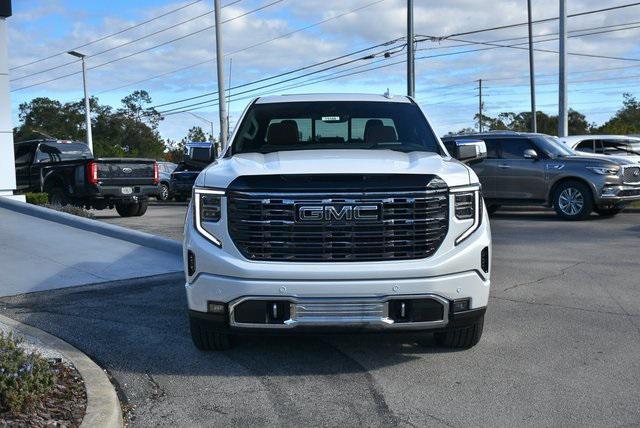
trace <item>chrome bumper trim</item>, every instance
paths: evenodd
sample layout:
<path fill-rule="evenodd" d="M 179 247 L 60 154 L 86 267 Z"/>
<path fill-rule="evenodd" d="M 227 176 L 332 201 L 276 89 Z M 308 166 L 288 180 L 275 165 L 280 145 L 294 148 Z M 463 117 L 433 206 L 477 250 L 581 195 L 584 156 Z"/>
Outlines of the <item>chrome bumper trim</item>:
<path fill-rule="evenodd" d="M 430 294 L 422 295 L 404 295 L 367 298 L 299 298 L 275 296 L 254 296 L 237 299 L 229 304 L 229 318 L 231 327 L 242 328 L 275 329 L 292 329 L 298 327 L 360 327 L 370 329 L 395 329 L 402 330 L 425 329 L 443 327 L 448 323 L 449 313 L 449 301 L 439 296 Z M 234 309 L 240 304 L 250 300 L 286 301 L 290 303 L 290 319 L 281 324 L 241 323 L 235 320 Z M 443 308 L 443 320 L 420 322 L 396 322 L 389 317 L 389 301 L 394 300 L 418 300 L 430 299 L 439 302 Z"/>

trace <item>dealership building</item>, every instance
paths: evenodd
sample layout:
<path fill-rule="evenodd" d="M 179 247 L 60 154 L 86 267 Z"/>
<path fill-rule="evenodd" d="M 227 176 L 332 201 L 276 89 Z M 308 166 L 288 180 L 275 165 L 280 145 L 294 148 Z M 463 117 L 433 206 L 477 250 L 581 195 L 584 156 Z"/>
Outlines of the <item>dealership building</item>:
<path fill-rule="evenodd" d="M 16 182 L 14 158 L 13 136 L 11 106 L 9 87 L 9 73 L 7 43 L 7 35 L 6 20 L 11 14 L 11 0 L 0 0 L 0 196 L 25 200 L 23 196 L 17 197 L 13 195 L 16 188 Z"/>

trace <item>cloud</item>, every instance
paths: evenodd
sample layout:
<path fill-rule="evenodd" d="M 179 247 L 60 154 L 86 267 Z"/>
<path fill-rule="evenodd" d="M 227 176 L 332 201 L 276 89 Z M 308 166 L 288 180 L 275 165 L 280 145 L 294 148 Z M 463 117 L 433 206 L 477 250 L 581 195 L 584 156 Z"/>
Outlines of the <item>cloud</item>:
<path fill-rule="evenodd" d="M 227 23 L 223 27 L 225 51 L 233 58 L 232 86 L 284 72 L 404 35 L 406 23 L 406 0 L 385 0 L 318 26 L 281 38 L 285 34 L 371 3 L 376 0 L 287 0 L 277 5 Z M 159 103 L 215 90 L 214 35 L 212 14 L 194 18 L 209 11 L 209 2 L 201 2 L 143 26 L 82 48 L 88 56 L 90 87 L 105 102 L 116 103 L 127 91 L 146 88 Z M 452 41 L 431 42 L 418 43 L 418 57 L 431 57 L 417 60 L 418 96 L 435 115 L 446 118 L 446 123 L 457 121 L 470 125 L 477 102 L 473 81 L 481 78 L 487 81 L 487 108 L 492 110 L 527 107 L 528 54 L 526 50 L 497 49 L 447 56 L 443 54 L 483 47 L 476 45 L 454 49 L 445 47 L 461 43 Z M 66 50 L 184 5 L 189 2 L 168 2 L 163 5 L 134 10 L 122 0 L 114 0 L 113 13 L 97 16 L 89 1 L 79 4 L 67 0 L 22 5 L 10 22 L 10 64 L 14 66 Z M 501 0 L 482 4 L 474 0 L 450 0 L 445 2 L 415 1 L 415 28 L 418 35 L 441 36 L 482 28 L 526 21 L 526 11 L 521 0 Z M 357 91 L 380 92 L 388 88 L 398 95 L 404 91 L 404 65 L 393 66 L 301 88 L 296 91 Z M 636 41 L 639 29 L 569 39 L 569 49 L 575 52 L 640 57 Z M 73 60 L 65 54 L 55 58 L 13 71 L 12 79 L 57 66 L 61 68 L 12 82 L 14 89 L 79 71 L 79 64 L 62 65 Z M 76 75 L 12 94 L 15 102 L 25 101 L 39 94 L 67 100 L 79 96 L 80 75 Z M 632 8 L 572 18 L 568 29 L 574 30 L 629 22 L 637 10 Z M 526 36 L 526 26 L 470 35 L 460 38 L 482 42 Z M 581 71 L 630 64 L 622 61 L 570 57 L 570 71 Z M 178 115 L 167 118 L 161 129 L 166 137 L 177 138 L 195 123 L 193 118 Z M 557 72 L 557 54 L 540 52 L 536 54 L 537 73 L 543 75 Z M 534 1 L 534 19 L 557 16 L 558 3 L 554 0 Z M 224 9 L 223 19 L 236 17 L 266 3 L 246 0 Z M 604 3 L 594 0 L 575 0 L 570 3 L 570 13 L 602 8 Z M 557 21 L 535 25 L 536 35 L 557 33 Z M 585 77 L 598 78 L 635 73 L 631 70 L 594 72 Z M 45 23 L 56 28 L 56 32 L 31 31 L 35 23 Z M 545 94 L 552 86 L 540 87 L 542 103 L 554 102 L 554 94 Z M 163 74 L 160 78 L 110 92 L 104 91 Z M 247 100 L 232 103 L 232 116 L 237 118 Z M 557 49 L 557 41 L 537 44 L 540 49 Z M 215 108 L 203 108 L 202 113 L 215 118 Z M 589 87 L 600 88 L 614 85 L 593 82 Z M 158 48 L 154 46 L 175 38 L 183 38 Z M 271 39 L 275 40 L 250 49 L 245 48 Z M 552 81 L 553 77 L 543 77 L 540 82 Z M 579 91 L 574 99 L 583 100 Z M 123 8 L 129 12 L 125 15 L 119 12 Z M 527 42 L 523 39 L 505 43 Z M 619 107 L 614 103 L 611 112 Z"/>

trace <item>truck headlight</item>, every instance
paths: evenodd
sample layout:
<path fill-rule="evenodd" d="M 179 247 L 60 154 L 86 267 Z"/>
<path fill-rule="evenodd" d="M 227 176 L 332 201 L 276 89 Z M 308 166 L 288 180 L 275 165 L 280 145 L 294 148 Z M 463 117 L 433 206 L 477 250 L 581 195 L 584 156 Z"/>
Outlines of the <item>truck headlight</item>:
<path fill-rule="evenodd" d="M 222 198 L 226 192 L 219 190 L 200 188 L 194 188 L 193 200 L 194 204 L 194 220 L 195 226 L 199 233 L 219 247 L 222 246 L 221 241 L 204 228 L 203 223 L 216 223 L 220 221 L 222 208 Z"/>
<path fill-rule="evenodd" d="M 482 201 L 480 193 L 480 185 L 476 184 L 470 186 L 454 187 L 449 190 L 453 193 L 455 215 L 458 220 L 473 220 L 471 226 L 454 241 L 457 246 L 470 236 L 480 227 L 482 219 Z"/>
<path fill-rule="evenodd" d="M 586 168 L 600 175 L 616 175 L 620 172 L 620 167 L 616 166 L 607 166 L 597 167 L 587 166 Z"/>

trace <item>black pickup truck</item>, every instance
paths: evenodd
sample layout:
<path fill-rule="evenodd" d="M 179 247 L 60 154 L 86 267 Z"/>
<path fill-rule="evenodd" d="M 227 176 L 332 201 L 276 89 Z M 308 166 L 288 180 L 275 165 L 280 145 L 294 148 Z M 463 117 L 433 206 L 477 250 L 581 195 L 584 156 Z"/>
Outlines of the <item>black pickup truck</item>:
<path fill-rule="evenodd" d="M 15 157 L 17 188 L 20 193 L 33 192 L 48 192 L 50 204 L 64 205 L 69 204 L 96 209 L 115 208 L 121 217 L 141 216 L 147 211 L 148 197 L 157 195 L 159 190 L 158 166 L 155 160 L 145 159 L 94 158 L 87 145 L 80 142 L 57 140 L 34 140 L 15 143 Z"/>

